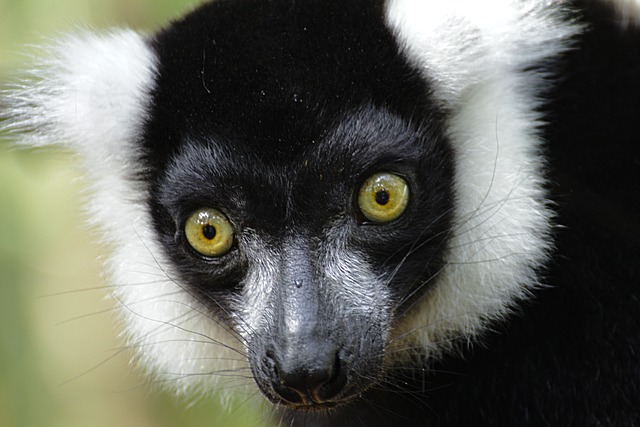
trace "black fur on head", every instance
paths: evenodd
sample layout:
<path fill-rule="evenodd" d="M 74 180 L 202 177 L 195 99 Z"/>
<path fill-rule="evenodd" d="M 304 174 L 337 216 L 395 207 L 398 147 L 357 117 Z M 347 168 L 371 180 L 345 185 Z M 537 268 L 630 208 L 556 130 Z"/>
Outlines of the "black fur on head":
<path fill-rule="evenodd" d="M 267 3 L 261 0 L 215 1 L 160 33 L 154 42 L 159 58 L 158 83 L 152 94 L 151 114 L 143 138 L 151 197 L 149 201 L 162 246 L 191 293 L 245 339 L 255 381 L 269 398 L 298 407 L 330 406 L 347 400 L 375 384 L 382 372 L 385 342 L 395 317 L 426 289 L 440 268 L 451 219 L 453 169 L 449 145 L 443 134 L 443 113 L 429 97 L 426 83 L 398 52 L 398 45 L 383 23 L 382 3 L 324 1 Z M 376 172 L 390 172 L 404 178 L 410 189 L 410 202 L 402 216 L 386 225 L 364 220 L 357 206 L 357 193 L 364 180 Z M 235 228 L 234 246 L 223 256 L 208 259 L 192 251 L 182 231 L 189 214 L 206 206 L 223 212 Z M 368 306 L 357 298 L 362 291 L 374 302 Z M 255 289 L 269 289 L 256 301 Z"/>

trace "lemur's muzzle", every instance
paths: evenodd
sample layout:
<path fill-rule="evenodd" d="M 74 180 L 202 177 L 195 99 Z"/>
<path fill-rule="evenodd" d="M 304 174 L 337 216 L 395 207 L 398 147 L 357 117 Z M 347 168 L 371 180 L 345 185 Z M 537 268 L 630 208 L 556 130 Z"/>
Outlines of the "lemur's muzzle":
<path fill-rule="evenodd" d="M 381 361 L 371 354 L 382 356 L 381 339 L 372 338 L 370 332 L 379 329 L 374 327 L 361 316 L 350 317 L 348 302 L 340 301 L 331 296 L 331 285 L 323 281 L 317 261 L 312 258 L 313 251 L 306 240 L 295 240 L 287 246 L 283 253 L 280 272 L 280 280 L 272 296 L 273 321 L 251 341 L 249 350 L 251 366 L 257 383 L 261 389 L 271 400 L 294 407 L 327 408 L 346 401 L 356 394 L 376 376 L 364 371 L 362 361 L 377 361 L 378 369 Z"/>

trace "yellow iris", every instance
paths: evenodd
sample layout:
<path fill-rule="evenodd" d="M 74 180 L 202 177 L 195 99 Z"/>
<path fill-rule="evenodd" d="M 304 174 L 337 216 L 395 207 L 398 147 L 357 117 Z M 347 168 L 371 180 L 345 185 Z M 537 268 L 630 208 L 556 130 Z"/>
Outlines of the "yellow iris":
<path fill-rule="evenodd" d="M 214 209 L 208 208 L 204 208 L 194 212 L 186 221 L 184 230 L 187 240 L 194 250 L 203 255 L 209 257 L 216 257 L 221 256 L 228 252 L 233 244 L 234 236 L 234 231 L 231 224 L 224 214 Z"/>
<path fill-rule="evenodd" d="M 378 223 L 383 223 L 391 221 L 399 217 L 404 211 L 408 203 L 409 197 L 409 188 L 407 182 L 401 177 L 395 174 L 387 172 L 381 172 L 373 175 L 366 180 L 360 189 L 358 196 L 358 205 L 362 213 L 368 220 Z"/>

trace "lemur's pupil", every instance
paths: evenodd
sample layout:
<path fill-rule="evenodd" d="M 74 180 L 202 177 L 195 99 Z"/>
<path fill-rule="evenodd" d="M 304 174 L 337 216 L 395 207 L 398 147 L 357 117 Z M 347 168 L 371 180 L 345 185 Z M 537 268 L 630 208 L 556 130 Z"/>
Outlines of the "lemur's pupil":
<path fill-rule="evenodd" d="M 217 232 L 215 227 L 209 224 L 208 224 L 203 227 L 202 231 L 203 235 L 206 239 L 211 240 L 215 237 Z"/>
<path fill-rule="evenodd" d="M 380 190 L 376 192 L 375 198 L 376 202 L 380 205 L 384 205 L 388 203 L 390 197 L 388 192 L 385 190 Z"/>

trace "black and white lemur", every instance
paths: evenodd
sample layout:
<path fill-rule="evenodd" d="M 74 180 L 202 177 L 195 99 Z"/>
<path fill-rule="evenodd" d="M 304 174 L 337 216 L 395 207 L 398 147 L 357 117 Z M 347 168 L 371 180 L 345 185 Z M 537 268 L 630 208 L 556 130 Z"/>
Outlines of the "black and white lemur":
<path fill-rule="evenodd" d="M 184 393 L 236 390 L 239 383 L 255 386 L 280 410 L 272 411 L 284 426 L 640 426 L 640 7 L 636 1 L 432 0 L 218 0 L 206 3 L 153 35 L 119 29 L 105 34 L 78 32 L 50 45 L 34 74 L 5 94 L 4 126 L 21 143 L 33 146 L 60 144 L 76 152 L 92 184 L 89 219 L 99 226 L 112 251 L 107 269 L 140 365 Z"/>

